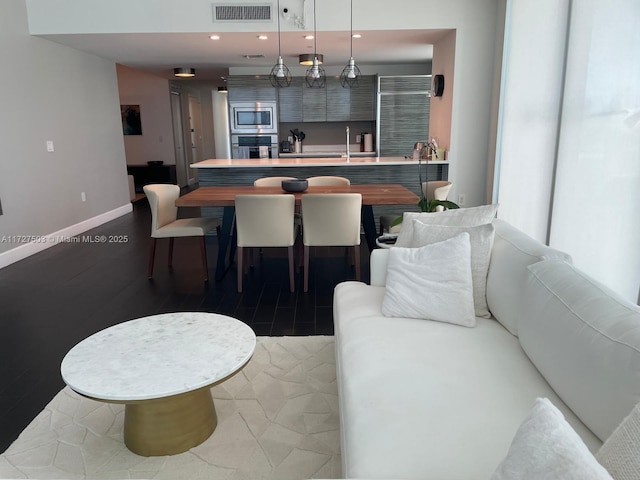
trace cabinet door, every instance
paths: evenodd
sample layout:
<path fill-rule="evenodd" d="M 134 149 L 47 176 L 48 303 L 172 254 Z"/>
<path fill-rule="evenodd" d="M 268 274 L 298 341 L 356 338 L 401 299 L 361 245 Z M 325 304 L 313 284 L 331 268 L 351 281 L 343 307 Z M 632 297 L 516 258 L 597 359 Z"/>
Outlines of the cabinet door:
<path fill-rule="evenodd" d="M 350 88 L 343 88 L 338 77 L 332 77 L 334 76 L 326 78 L 326 121 L 349 121 L 351 118 L 350 110 L 350 105 L 352 93 Z"/>
<path fill-rule="evenodd" d="M 327 95 L 327 88 L 308 88 L 304 83 L 302 96 L 303 102 L 303 122 L 323 122 L 327 120 L 327 107 L 326 103 Z"/>
<path fill-rule="evenodd" d="M 279 106 L 279 122 L 303 122 L 303 90 L 306 86 L 302 77 L 293 77 L 290 86 L 278 88 Z"/>
<path fill-rule="evenodd" d="M 350 89 L 350 103 L 351 101 L 350 118 L 351 121 L 372 121 L 376 120 L 376 77 L 372 75 L 363 76 L 358 81 L 358 86 Z"/>
<path fill-rule="evenodd" d="M 227 81 L 228 93 L 228 100 L 231 102 L 244 101 L 248 102 L 261 101 L 276 101 L 276 89 L 271 84 L 268 75 L 253 76 L 249 75 L 241 75 L 239 76 L 230 76 Z"/>

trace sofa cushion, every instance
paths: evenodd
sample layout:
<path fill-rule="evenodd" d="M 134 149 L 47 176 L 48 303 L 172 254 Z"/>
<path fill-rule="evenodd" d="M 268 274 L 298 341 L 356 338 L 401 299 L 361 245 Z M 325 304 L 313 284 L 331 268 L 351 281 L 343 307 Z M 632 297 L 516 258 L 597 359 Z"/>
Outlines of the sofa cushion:
<path fill-rule="evenodd" d="M 595 450 L 602 444 L 563 404 L 522 351 L 517 339 L 493 319 L 478 318 L 476 328 L 464 328 L 446 323 L 404 318 L 386 318 L 380 312 L 386 289 L 357 282 L 343 282 L 336 287 L 334 295 L 334 317 L 341 425 L 341 442 L 344 478 L 375 478 L 487 480 L 505 455 L 518 426 L 529 411 L 536 397 L 543 396 L 551 399 L 591 449 Z"/>
<path fill-rule="evenodd" d="M 523 295 L 522 314 L 518 327 L 520 343 L 528 356 L 563 400 L 600 439 L 606 440 L 640 400 L 640 307 L 630 303 L 571 265 L 559 260 L 547 260 L 529 266 L 529 278 Z"/>
<path fill-rule="evenodd" d="M 410 317 L 451 323 L 471 327 L 475 326 L 474 302 L 471 261 L 471 247 L 468 233 L 464 232 L 444 241 L 418 248 L 390 248 L 387 276 L 386 291 L 382 305 L 382 314 L 391 317 Z"/>
<path fill-rule="evenodd" d="M 487 277 L 486 295 L 488 307 L 493 316 L 514 335 L 518 335 L 518 320 L 522 313 L 522 302 L 528 275 L 527 266 L 542 260 L 555 258 L 571 262 L 571 257 L 565 253 L 547 246 L 539 242 L 502 220 L 496 218 L 493 222 L 495 233 L 492 254 Z"/>
<path fill-rule="evenodd" d="M 566 421 L 560 411 L 546 398 L 537 398 L 532 410 L 519 428 L 506 456 L 490 480 L 538 480 L 542 479 L 565 480 L 611 480 L 611 476 L 597 461 L 580 438 Z"/>
<path fill-rule="evenodd" d="M 401 227 L 395 246 L 400 247 L 408 247 L 412 241 L 413 235 L 413 227 L 412 220 L 417 220 L 424 224 L 458 226 L 465 226 L 470 227 L 490 223 L 494 218 L 498 208 L 497 204 L 448 210 L 441 212 L 404 212 Z"/>
<path fill-rule="evenodd" d="M 638 404 L 605 442 L 597 453 L 596 458 L 608 471 L 615 480 L 636 480 L 640 478 L 640 404 Z"/>
<path fill-rule="evenodd" d="M 422 224 L 418 220 L 414 220 L 412 247 L 419 247 L 448 239 L 465 232 L 469 233 L 470 241 L 470 249 L 473 291 L 473 299 L 476 315 L 487 318 L 491 316 L 486 302 L 486 282 L 488 269 L 491 256 L 494 234 L 494 227 L 491 223 L 472 227 L 467 227 L 432 225 Z"/>

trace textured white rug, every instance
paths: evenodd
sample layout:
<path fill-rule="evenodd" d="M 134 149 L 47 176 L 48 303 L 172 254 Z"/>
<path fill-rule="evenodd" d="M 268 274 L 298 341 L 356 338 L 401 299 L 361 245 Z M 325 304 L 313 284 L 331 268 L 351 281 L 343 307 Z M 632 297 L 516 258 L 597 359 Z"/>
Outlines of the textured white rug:
<path fill-rule="evenodd" d="M 122 405 L 100 403 L 79 396 L 66 387 L 59 393 L 0 457 L 0 478 L 75 479 L 221 479 L 230 480 L 332 478 L 340 478 L 339 422 L 333 337 L 259 337 L 254 357 L 240 373 L 212 389 L 218 418 L 218 426 L 210 438 L 202 444 L 182 454 L 159 457 L 142 457 L 130 452 L 122 443 L 124 409 Z"/>

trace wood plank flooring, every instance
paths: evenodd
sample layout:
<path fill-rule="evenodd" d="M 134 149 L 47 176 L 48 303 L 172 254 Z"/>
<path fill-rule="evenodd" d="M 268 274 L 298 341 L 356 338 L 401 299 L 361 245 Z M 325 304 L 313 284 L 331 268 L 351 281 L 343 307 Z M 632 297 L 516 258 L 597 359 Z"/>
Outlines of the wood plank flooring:
<path fill-rule="evenodd" d="M 237 294 L 235 268 L 231 269 L 221 282 L 213 281 L 217 250 L 216 236 L 206 238 L 211 282 L 203 283 L 198 244 L 196 239 L 175 239 L 173 269 L 167 267 L 168 241 L 159 241 L 153 280 L 148 280 L 146 273 L 149 246 L 150 214 L 147 201 L 135 202 L 133 212 L 83 234 L 127 237 L 126 241 L 110 243 L 81 241 L 60 244 L 0 270 L 0 453 L 7 449 L 19 434 L 64 385 L 59 372 L 60 361 L 71 347 L 91 334 L 115 324 L 143 316 L 176 311 L 206 311 L 233 316 L 250 325 L 258 335 L 274 336 L 291 335 L 333 335 L 332 305 L 333 289 L 338 282 L 356 278 L 343 249 L 325 249 L 313 251 L 310 268 L 310 291 L 302 293 L 302 271 L 296 273 L 296 293 L 289 293 L 286 252 L 268 249 L 254 256 L 254 267 L 245 278 L 243 294 Z M 364 242 L 361 249 L 362 281 L 369 281 L 369 255 Z M 198 214 L 196 210 L 181 209 L 181 217 Z"/>

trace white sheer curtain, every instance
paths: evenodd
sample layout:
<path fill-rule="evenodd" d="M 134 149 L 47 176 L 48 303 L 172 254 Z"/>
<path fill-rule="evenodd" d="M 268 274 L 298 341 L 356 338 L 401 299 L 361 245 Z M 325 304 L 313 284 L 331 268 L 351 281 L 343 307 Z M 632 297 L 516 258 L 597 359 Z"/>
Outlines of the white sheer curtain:
<path fill-rule="evenodd" d="M 497 147 L 494 200 L 501 202 L 499 216 L 538 239 L 571 254 L 577 266 L 632 302 L 640 300 L 640 0 L 508 0 L 507 7 L 505 50 Z M 559 7 L 559 13 L 554 17 L 552 10 Z"/>
<path fill-rule="evenodd" d="M 610 2 L 591 0 L 573 1 L 569 32 L 557 168 L 549 244 L 570 253 L 576 265 L 631 301 L 638 302 L 640 281 L 640 2 L 636 0 L 617 0 Z"/>

